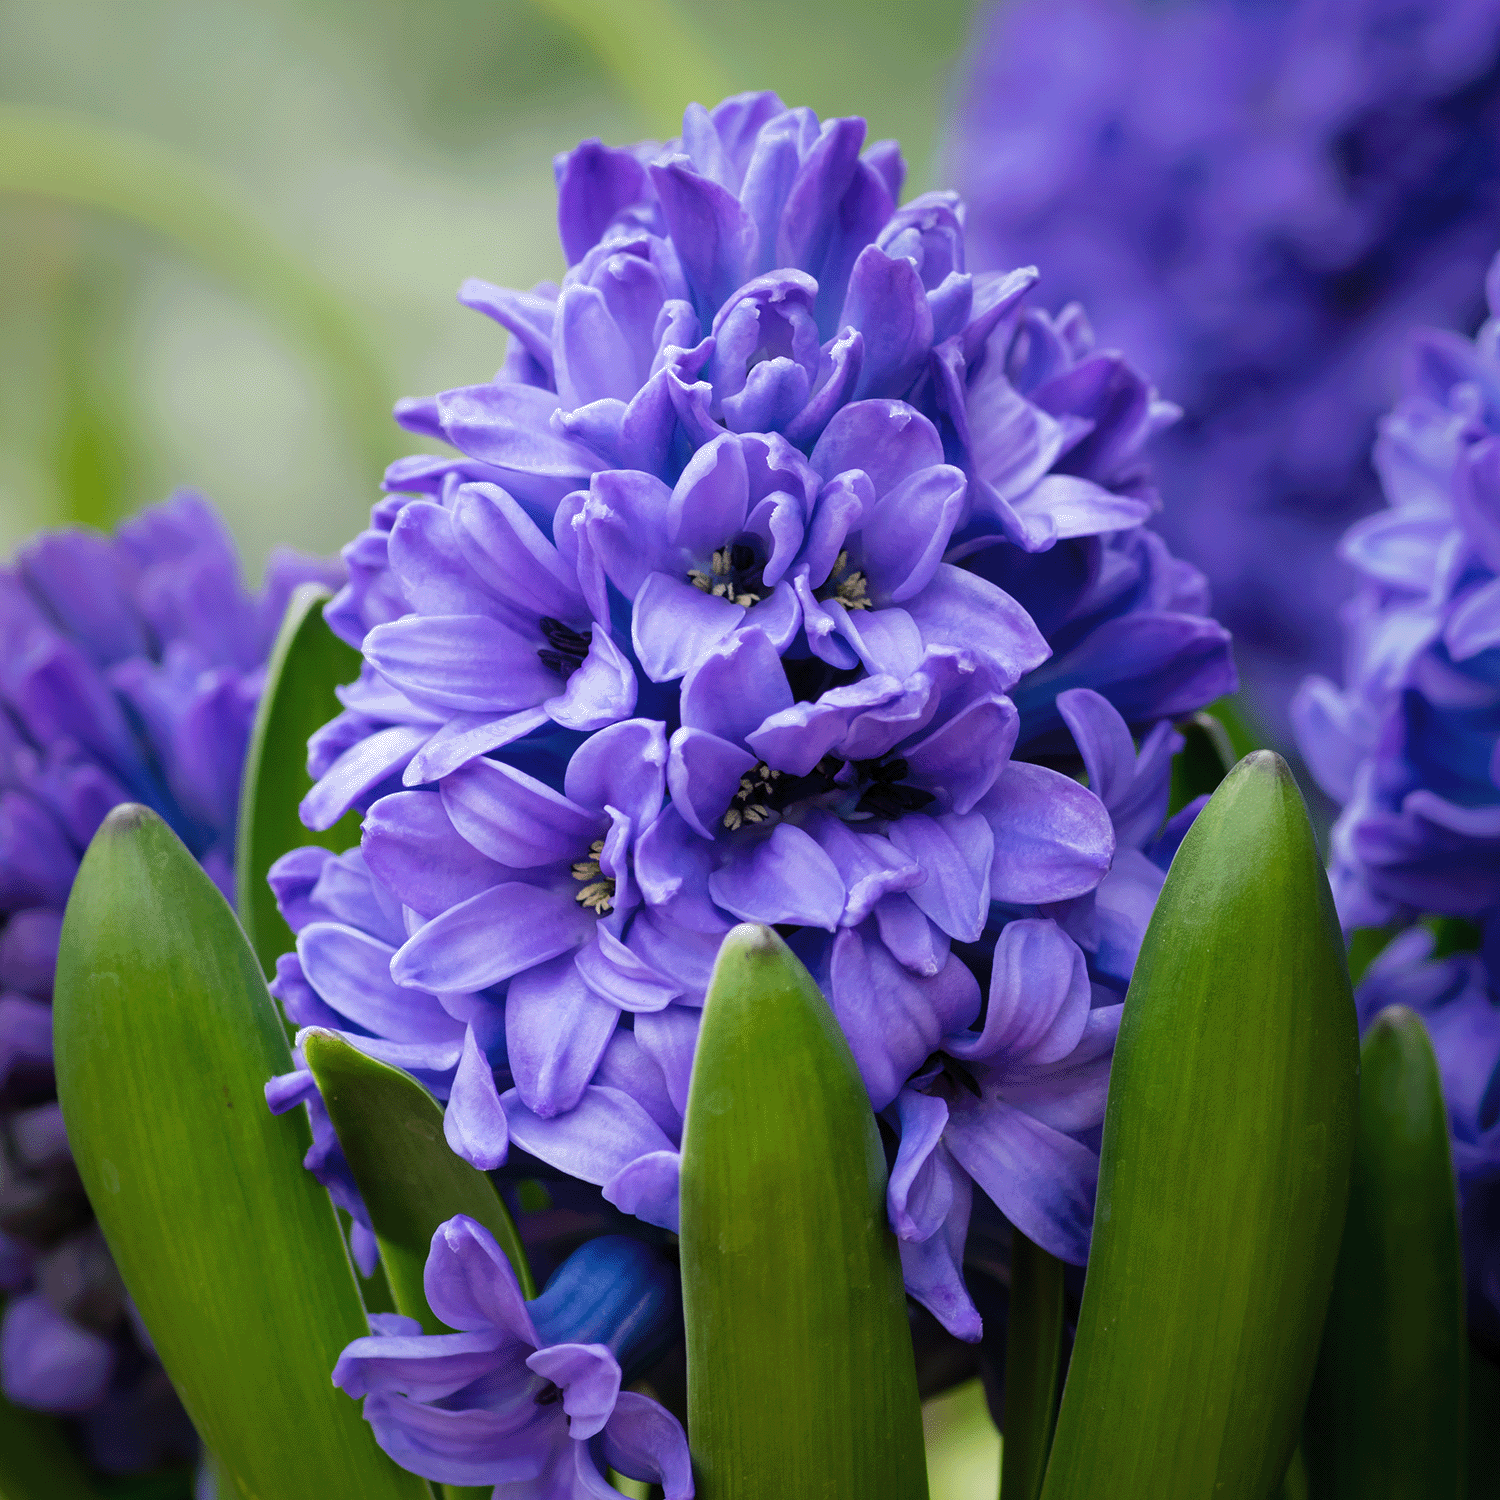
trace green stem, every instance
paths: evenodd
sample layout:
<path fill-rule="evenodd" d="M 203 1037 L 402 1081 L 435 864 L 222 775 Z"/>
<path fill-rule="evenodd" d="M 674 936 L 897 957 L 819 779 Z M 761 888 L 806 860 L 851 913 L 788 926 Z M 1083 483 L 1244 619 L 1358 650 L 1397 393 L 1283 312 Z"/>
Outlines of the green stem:
<path fill-rule="evenodd" d="M 334 407 L 366 468 L 377 473 L 395 452 L 395 433 L 388 418 L 392 388 L 359 313 L 272 234 L 221 180 L 196 159 L 169 146 L 60 111 L 0 104 L 0 192 L 42 198 L 119 217 L 164 237 L 209 274 L 270 316 L 320 369 Z"/>
<path fill-rule="evenodd" d="M 1002 1450 L 1001 1494 L 1005 1500 L 1035 1500 L 1041 1490 L 1057 1414 L 1064 1308 L 1063 1264 L 1016 1230 L 1012 1232 L 1010 1309 L 1006 1351 L 1004 1440 Z"/>

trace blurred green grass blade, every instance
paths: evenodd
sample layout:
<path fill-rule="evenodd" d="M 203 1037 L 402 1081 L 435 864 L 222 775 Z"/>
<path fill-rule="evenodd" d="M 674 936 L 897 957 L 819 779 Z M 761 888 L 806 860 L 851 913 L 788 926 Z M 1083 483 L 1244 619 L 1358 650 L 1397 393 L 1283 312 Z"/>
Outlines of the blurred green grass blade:
<path fill-rule="evenodd" d="M 320 370 L 334 408 L 372 479 L 399 450 L 389 415 L 393 392 L 363 315 L 275 237 L 224 181 L 198 160 L 169 146 L 66 111 L 0 103 L 0 193 L 25 194 L 111 214 L 163 236 L 204 270 L 270 317 Z"/>
<path fill-rule="evenodd" d="M 1201 795 L 1211 794 L 1227 775 L 1238 758 L 1228 732 L 1221 721 L 1208 713 L 1200 712 L 1176 725 L 1184 740 L 1183 748 L 1173 760 L 1169 809 L 1173 814 Z"/>
<path fill-rule="evenodd" d="M 708 44 L 705 27 L 696 21 L 696 13 L 670 0 L 531 0 L 535 6 L 569 28 L 598 59 L 639 116 L 643 126 L 664 139 L 680 135 L 683 110 L 692 101 L 711 108 L 732 91 L 730 80 Z"/>
<path fill-rule="evenodd" d="M 1112 1068 L 1091 1252 L 1079 1324 L 1043 1493 L 1046 1500 L 1262 1500 L 1280 1487 L 1296 1446 L 1342 1232 L 1357 1114 L 1358 1057 L 1356 1023 L 1337 918 L 1302 799 L 1284 761 L 1264 750 L 1241 761 L 1200 814 L 1174 859 L 1135 967 Z"/>
<path fill-rule="evenodd" d="M 92 1483 L 89 1472 L 61 1422 L 51 1416 L 13 1405 L 0 1396 L 0 1500 L 99 1500 L 100 1492 Z"/>
<path fill-rule="evenodd" d="M 1392 1006 L 1375 1018 L 1362 1048 L 1359 1119 L 1348 1214 L 1306 1426 L 1306 1449 L 1313 1495 L 1323 1500 L 1464 1500 L 1467 1335 L 1457 1201 L 1445 1106 L 1436 1059 L 1422 1019 L 1407 1007 Z"/>
<path fill-rule="evenodd" d="M 689 1425 L 699 1500 L 762 1500 L 774 1496 L 816 1496 L 823 1500 L 921 1500 L 927 1493 L 918 1396 L 898 1252 L 886 1218 L 884 1159 L 869 1101 L 843 1033 L 810 975 L 771 928 L 743 923 L 724 939 L 711 982 L 696 1051 L 683 1139 L 681 1199 L 681 1252 L 687 1344 Z"/>
<path fill-rule="evenodd" d="M 509 1258 L 528 1299 L 537 1292 L 516 1227 L 490 1179 L 453 1152 L 444 1139 L 442 1109 L 422 1085 L 408 1075 L 362 1053 L 334 1032 L 313 1028 L 302 1033 L 302 1048 L 372 1221 L 398 1312 L 419 1319 L 428 1333 L 450 1332 L 427 1307 L 422 1278 L 433 1235 L 440 1225 L 457 1214 L 467 1214 L 488 1228 Z"/>
<path fill-rule="evenodd" d="M 236 891 L 239 918 L 267 977 L 274 976 L 277 956 L 294 950 L 295 938 L 280 914 L 265 877 L 272 864 L 291 849 L 311 844 L 342 852 L 359 842 L 359 814 L 351 812 L 323 834 L 304 828 L 297 808 L 313 783 L 306 772 L 308 738 L 343 709 L 333 690 L 358 678 L 362 655 L 333 634 L 322 617 L 322 605 L 331 595 L 322 585 L 304 584 L 293 592 L 267 665 L 265 686 L 252 730 L 243 772 L 236 846 Z"/>
<path fill-rule="evenodd" d="M 65 915 L 56 979 L 54 1019 L 58 1092 L 78 1169 L 121 1273 L 190 1417 L 245 1500 L 322 1500 L 353 1493 L 365 1500 L 419 1500 L 428 1487 L 380 1453 L 357 1405 L 331 1386 L 330 1370 L 345 1344 L 368 1330 L 331 1201 L 300 1163 L 310 1137 L 301 1113 L 272 1117 L 262 1094 L 268 1077 L 291 1069 L 290 1050 L 255 959 L 228 905 L 167 825 L 146 809 L 126 803 L 109 813 L 83 860 Z"/>
<path fill-rule="evenodd" d="M 1005 1500 L 1035 1500 L 1040 1493 L 1056 1420 L 1064 1319 L 1063 1264 L 1013 1228 L 1012 1235 L 1010 1307 L 1007 1332 L 1005 1376 L 1005 1428 L 1001 1459 L 1001 1494 Z"/>

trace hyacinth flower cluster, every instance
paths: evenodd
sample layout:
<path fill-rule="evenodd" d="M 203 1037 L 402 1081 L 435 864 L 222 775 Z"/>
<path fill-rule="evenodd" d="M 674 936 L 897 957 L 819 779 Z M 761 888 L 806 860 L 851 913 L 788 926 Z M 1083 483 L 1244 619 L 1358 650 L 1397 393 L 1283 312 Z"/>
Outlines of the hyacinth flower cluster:
<path fill-rule="evenodd" d="M 963 203 L 941 192 L 898 206 L 903 166 L 890 142 L 865 148 L 862 120 L 830 121 L 761 93 L 687 110 L 680 140 L 619 150 L 588 141 L 556 162 L 565 277 L 523 293 L 469 281 L 460 296 L 511 336 L 496 379 L 399 406 L 402 423 L 456 451 L 397 462 L 368 529 L 345 550 L 350 580 L 326 618 L 366 659 L 339 717 L 313 738 L 304 822 L 325 829 L 352 807 L 364 816 L 357 852 L 293 851 L 271 875 L 298 949 L 281 960 L 273 989 L 296 1024 L 325 1026 L 421 1079 L 444 1101 L 447 1142 L 477 1168 L 520 1162 L 595 1184 L 618 1210 L 675 1230 L 683 1116 L 705 988 L 723 936 L 740 920 L 780 930 L 831 1002 L 894 1150 L 889 1200 L 910 1292 L 961 1338 L 980 1337 L 961 1262 L 974 1185 L 1039 1245 L 1076 1264 L 1086 1257 L 1109 1053 L 1131 967 L 1171 853 L 1195 809 L 1166 824 L 1174 720 L 1235 687 L 1227 633 L 1208 617 L 1205 583 L 1145 526 L 1157 507 L 1144 447 L 1175 415 L 1121 353 L 1095 349 L 1081 314 L 1053 318 L 1027 305 L 1034 270 L 975 275 L 965 265 Z M 273 1107 L 309 1102 L 318 1141 L 309 1165 L 360 1211 L 306 1071 L 273 1082 Z"/>
<path fill-rule="evenodd" d="M 1500 407 L 1500 262 L 1497 258 L 1485 283 L 1492 315 L 1473 340 L 1435 329 L 1415 335 L 1407 352 L 1400 401 L 1382 424 L 1374 455 L 1388 507 L 1351 527 L 1340 550 L 1365 583 L 1346 610 L 1344 687 L 1312 677 L 1292 706 L 1304 754 L 1324 789 L 1343 806 L 1332 836 L 1331 880 L 1347 927 L 1404 926 L 1424 914 L 1469 923 L 1469 952 L 1434 956 L 1434 935 L 1420 928 L 1405 932 L 1377 959 L 1360 994 L 1363 1011 L 1400 999 L 1426 1016 L 1442 1066 L 1464 1203 L 1473 1316 L 1492 1341 L 1500 1337 L 1500 916 Z"/>
<path fill-rule="evenodd" d="M 1049 305 L 1079 297 L 1104 338 L 1134 352 L 1187 414 L 1158 450 L 1164 488 L 1177 499 L 1160 523 L 1173 547 L 1206 571 L 1264 721 L 1284 735 L 1289 698 L 1306 671 L 1337 671 L 1337 608 L 1357 581 L 1333 550 L 1339 533 L 1380 501 L 1368 458 L 1376 417 L 1390 405 L 1392 373 L 1409 329 L 1424 324 L 1472 329 L 1483 313 L 1476 289 L 1500 231 L 1500 7 L 1490 0 L 1299 0 L 1262 6 L 1231 0 L 1026 0 L 988 7 L 978 24 L 948 142 L 949 172 L 970 203 L 970 253 L 983 268 L 1036 260 L 1045 268 Z"/>
<path fill-rule="evenodd" d="M 111 1471 L 142 1469 L 194 1455 L 196 1441 L 122 1286 L 74 1169 L 53 1079 L 51 1000 L 62 914 L 84 849 L 110 807 L 131 800 L 159 811 L 225 893 L 230 892 L 240 772 L 269 647 L 293 587 L 307 579 L 336 583 L 340 570 L 287 553 L 272 559 L 264 589 L 252 596 L 242 584 L 233 542 L 203 500 L 184 492 L 128 521 L 112 538 L 81 530 L 46 534 L 29 543 L 0 574 L 0 1135 L 0 1289 L 6 1297 L 0 1333 L 0 1383 L 9 1402 L 78 1418 L 94 1462 Z"/>

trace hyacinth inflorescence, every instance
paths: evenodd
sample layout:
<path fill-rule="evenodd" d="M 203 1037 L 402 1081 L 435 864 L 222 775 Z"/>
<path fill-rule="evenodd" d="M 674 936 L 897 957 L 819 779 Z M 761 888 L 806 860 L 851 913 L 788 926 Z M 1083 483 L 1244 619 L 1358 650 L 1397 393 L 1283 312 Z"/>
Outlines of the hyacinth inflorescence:
<path fill-rule="evenodd" d="M 865 146 L 862 120 L 827 121 L 761 93 L 687 110 L 681 140 L 620 150 L 588 141 L 556 162 L 565 278 L 523 293 L 468 281 L 460 297 L 509 331 L 509 354 L 495 380 L 398 407 L 403 424 L 458 451 L 394 464 L 369 528 L 345 550 L 351 579 L 326 616 L 367 661 L 341 716 L 314 737 L 305 822 L 323 829 L 355 806 L 365 817 L 358 851 L 295 850 L 272 873 L 297 941 L 273 987 L 295 1023 L 328 1026 L 422 1078 L 445 1103 L 448 1143 L 482 1169 L 520 1157 L 598 1186 L 616 1208 L 667 1230 L 677 1227 L 678 1152 L 699 1014 L 722 935 L 741 919 L 776 925 L 828 995 L 893 1145 L 890 1205 L 911 1292 L 964 1339 L 981 1331 L 960 1267 L 975 1184 L 1026 1234 L 1075 1264 L 1087 1250 L 1108 1057 L 1135 953 L 1170 856 L 1194 809 L 1166 821 L 1175 719 L 1234 688 L 1227 633 L 1208 617 L 1204 582 L 1143 525 L 1157 506 L 1142 449 L 1175 414 L 1120 354 L 1094 349 L 1081 314 L 1052 318 L 1025 305 L 1034 270 L 973 276 L 965 267 L 962 203 L 942 192 L 897 207 L 903 169 L 893 144 Z M 349 1202 L 353 1190 L 327 1130 L 311 1164 Z M 304 1072 L 271 1085 L 275 1106 L 318 1101 Z"/>
<path fill-rule="evenodd" d="M 819 981 L 846 1031 L 875 1106 L 901 1141 L 890 1197 L 913 1293 L 965 1338 L 980 1330 L 959 1270 L 973 1182 L 1030 1236 L 1075 1263 L 1085 1256 L 1108 1051 L 1135 951 L 1181 823 L 1164 831 L 1174 718 L 1233 688 L 1227 634 L 1207 617 L 1203 582 L 1142 525 L 1156 507 L 1141 449 L 1173 414 L 1120 354 L 1093 350 L 1081 315 L 1053 319 L 1024 305 L 1033 270 L 974 276 L 965 269 L 962 204 L 943 192 L 896 207 L 903 169 L 893 145 L 864 146 L 862 120 L 825 122 L 761 93 L 687 111 L 681 141 L 619 151 L 589 141 L 557 161 L 565 280 L 521 294 L 470 281 L 460 295 L 511 333 L 497 379 L 398 407 L 405 425 L 458 451 L 396 463 L 368 530 L 346 549 L 351 582 L 327 610 L 331 625 L 367 657 L 343 714 L 313 739 L 306 822 L 326 828 L 352 805 L 365 813 L 360 851 L 296 851 L 272 875 L 299 947 L 281 961 L 276 990 L 296 1023 L 329 1025 L 422 1078 L 445 1100 L 448 1142 L 485 1169 L 518 1147 L 653 1224 L 676 1227 L 678 1147 L 700 1007 L 721 936 L 739 919 L 776 924 Z M 305 1075 L 272 1087 L 280 1105 L 307 1096 Z M 1093 790 L 1064 772 L 1083 761 Z"/>
<path fill-rule="evenodd" d="M 1388 408 L 1405 333 L 1419 323 L 1471 329 L 1483 313 L 1476 289 L 1500 232 L 1500 10 L 1495 0 L 1027 0 L 988 8 L 977 29 L 950 138 L 949 167 L 970 205 L 970 252 L 982 267 L 1038 260 L 1050 299 L 1081 298 L 1101 335 L 1145 362 L 1186 416 L 1158 449 L 1163 486 L 1174 498 L 1161 527 L 1174 548 L 1206 570 L 1262 715 L 1281 731 L 1290 696 L 1304 672 L 1337 670 L 1337 606 L 1356 582 L 1333 552 L 1338 534 L 1380 500 L 1368 459 L 1376 415 Z"/>
<path fill-rule="evenodd" d="M 1451 332 L 1427 331 L 1412 338 L 1405 363 L 1401 399 L 1382 425 L 1374 453 L 1388 507 L 1353 525 L 1341 544 L 1343 555 L 1365 582 L 1346 610 L 1344 687 L 1309 678 L 1292 706 L 1304 755 L 1323 786 L 1344 808 L 1332 836 L 1331 878 L 1346 927 L 1402 926 L 1425 914 L 1468 923 L 1474 951 L 1435 956 L 1433 935 L 1421 927 L 1402 933 L 1376 961 L 1359 995 L 1363 1020 L 1381 1004 L 1403 1002 L 1424 1013 L 1442 1065 L 1464 1206 L 1471 1313 L 1489 1338 L 1500 1343 L 1500 263 L 1496 258 L 1486 284 L 1492 316 L 1471 342 Z"/>
<path fill-rule="evenodd" d="M 139 515 L 111 537 L 78 530 L 44 535 L 27 545 L 0 575 L 0 1238 L 0 1290 L 7 1300 L 0 1335 L 0 1380 L 10 1402 L 79 1417 L 94 1460 L 109 1470 L 141 1469 L 193 1454 L 196 1445 L 189 1425 L 136 1320 L 72 1166 L 52 1073 L 51 995 L 62 913 L 84 850 L 108 809 L 127 800 L 151 806 L 167 820 L 226 894 L 230 893 L 240 770 L 272 640 L 291 590 L 302 581 L 338 582 L 342 570 L 285 553 L 272 559 L 264 589 L 253 596 L 243 586 L 232 542 L 210 507 L 186 492 Z"/>

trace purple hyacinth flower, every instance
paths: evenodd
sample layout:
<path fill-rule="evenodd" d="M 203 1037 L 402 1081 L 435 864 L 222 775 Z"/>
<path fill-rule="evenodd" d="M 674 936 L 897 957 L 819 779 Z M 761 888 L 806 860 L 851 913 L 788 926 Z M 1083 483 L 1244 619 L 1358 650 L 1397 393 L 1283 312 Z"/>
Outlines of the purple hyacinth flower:
<path fill-rule="evenodd" d="M 437 1229 L 425 1269 L 424 1288 L 429 1305 L 456 1332 L 428 1336 L 414 1319 L 385 1314 L 371 1317 L 376 1332 L 347 1346 L 334 1369 L 333 1382 L 358 1399 L 380 1445 L 402 1468 L 446 1484 L 485 1486 L 557 1500 L 614 1495 L 606 1469 L 662 1485 L 668 1500 L 687 1500 L 694 1494 L 686 1437 L 675 1417 L 647 1397 L 622 1389 L 634 1365 L 658 1352 L 678 1319 L 672 1274 L 639 1242 L 615 1236 L 589 1241 L 560 1268 L 539 1298 L 525 1302 L 513 1270 L 487 1229 L 460 1215 Z"/>
<path fill-rule="evenodd" d="M 51 998 L 62 912 L 84 850 L 109 808 L 129 799 L 150 805 L 169 822 L 227 896 L 232 894 L 233 844 L 241 768 L 271 643 L 293 587 L 306 580 L 339 583 L 342 570 L 289 554 L 274 556 L 259 594 L 245 589 L 231 538 L 206 502 L 186 492 L 146 511 L 109 537 L 82 530 L 44 534 L 25 546 L 0 574 L 0 1040 L 0 1288 L 8 1297 L 0 1339 L 0 1384 L 10 1402 L 75 1416 L 95 1464 L 112 1472 L 151 1468 L 190 1457 L 196 1442 L 133 1314 L 81 1188 L 68 1150 L 52 1074 Z"/>
<path fill-rule="evenodd" d="M 1500 377 L 1500 265 L 1494 261 L 1487 283 L 1492 315 L 1472 342 L 1450 333 L 1425 332 L 1411 339 L 1400 401 L 1382 426 L 1374 457 L 1389 505 L 1350 528 L 1340 550 L 1364 581 L 1345 613 L 1346 672 L 1343 690 L 1324 678 L 1309 678 L 1292 705 L 1304 755 L 1325 790 L 1344 807 L 1331 837 L 1331 882 L 1345 927 L 1408 925 L 1372 964 L 1356 996 L 1364 1025 L 1386 1004 L 1407 1004 L 1424 1016 L 1438 1057 L 1460 1185 L 1472 1324 L 1492 1338 L 1500 1331 L 1500 1222 L 1494 1199 L 1500 1168 L 1497 979 L 1500 943 L 1500 428 L 1490 396 Z M 1431 934 L 1409 924 L 1424 913 L 1477 925 L 1479 951 L 1433 959 Z"/>
<path fill-rule="evenodd" d="M 968 204 L 970 258 L 983 269 L 1037 260 L 1050 306 L 1081 300 L 1103 342 L 1145 362 L 1186 417 L 1155 449 L 1168 505 L 1159 525 L 1171 544 L 1209 574 L 1220 615 L 1233 630 L 1259 713 L 1284 738 L 1290 694 L 1305 672 L 1337 670 L 1337 610 L 1357 580 L 1331 548 L 1340 531 L 1379 502 L 1367 454 L 1411 325 L 1465 326 L 1481 315 L 1474 289 L 1500 235 L 1500 13 L 1490 0 L 1385 0 L 1249 5 L 1232 0 L 1027 0 L 985 6 L 976 24 L 945 155 Z"/>
<path fill-rule="evenodd" d="M 1366 580 L 1347 615 L 1345 688 L 1315 677 L 1302 687 L 1292 708 L 1305 756 L 1320 783 L 1344 808 L 1333 835 L 1332 880 L 1346 926 L 1377 925 L 1421 911 L 1488 921 L 1500 905 L 1500 422 L 1485 395 L 1500 378 L 1500 266 L 1497 259 L 1488 278 L 1492 315 L 1473 342 L 1435 331 L 1416 336 L 1409 351 L 1402 398 L 1382 429 L 1375 456 L 1389 506 L 1349 529 L 1341 552 Z"/>
<path fill-rule="evenodd" d="M 1050 317 L 1025 305 L 1034 269 L 974 274 L 965 263 L 962 203 L 942 192 L 897 207 L 903 167 L 889 142 L 865 149 L 863 121 L 825 121 L 759 93 L 688 111 L 678 141 L 617 151 L 589 141 L 557 161 L 563 279 L 522 293 L 469 281 L 459 296 L 508 331 L 510 351 L 495 380 L 400 405 L 399 421 L 454 451 L 394 464 L 368 529 L 345 550 L 351 578 L 328 619 L 366 658 L 341 715 L 314 737 L 306 821 L 321 828 L 352 806 L 364 812 L 363 866 L 400 907 L 400 922 L 362 930 L 390 946 L 391 995 L 449 1012 L 460 995 L 501 1019 L 453 1075 L 449 1120 L 482 1097 L 494 1136 L 449 1130 L 456 1150 L 492 1167 L 500 1138 L 651 1224 L 676 1229 L 680 1138 L 700 1012 L 722 936 L 740 919 L 776 924 L 822 986 L 848 1035 L 875 1110 L 889 1111 L 947 1042 L 984 1029 L 983 976 L 1008 923 L 1051 923 L 1088 971 L 1090 1003 L 1117 1004 L 1160 881 L 1171 720 L 1235 687 L 1227 633 L 1208 617 L 1204 581 L 1144 526 L 1159 504 L 1145 448 L 1176 412 L 1121 354 L 1097 350 L 1081 316 Z M 1087 1239 L 1088 1170 L 1060 1182 L 1054 1243 L 1077 1256 Z M 1046 1160 L 1015 1162 L 1006 1203 L 1026 1200 L 1021 1182 L 1090 1156 L 1084 1125 Z M 1081 1064 L 1051 1086 L 1092 1100 L 1096 1080 Z"/>

